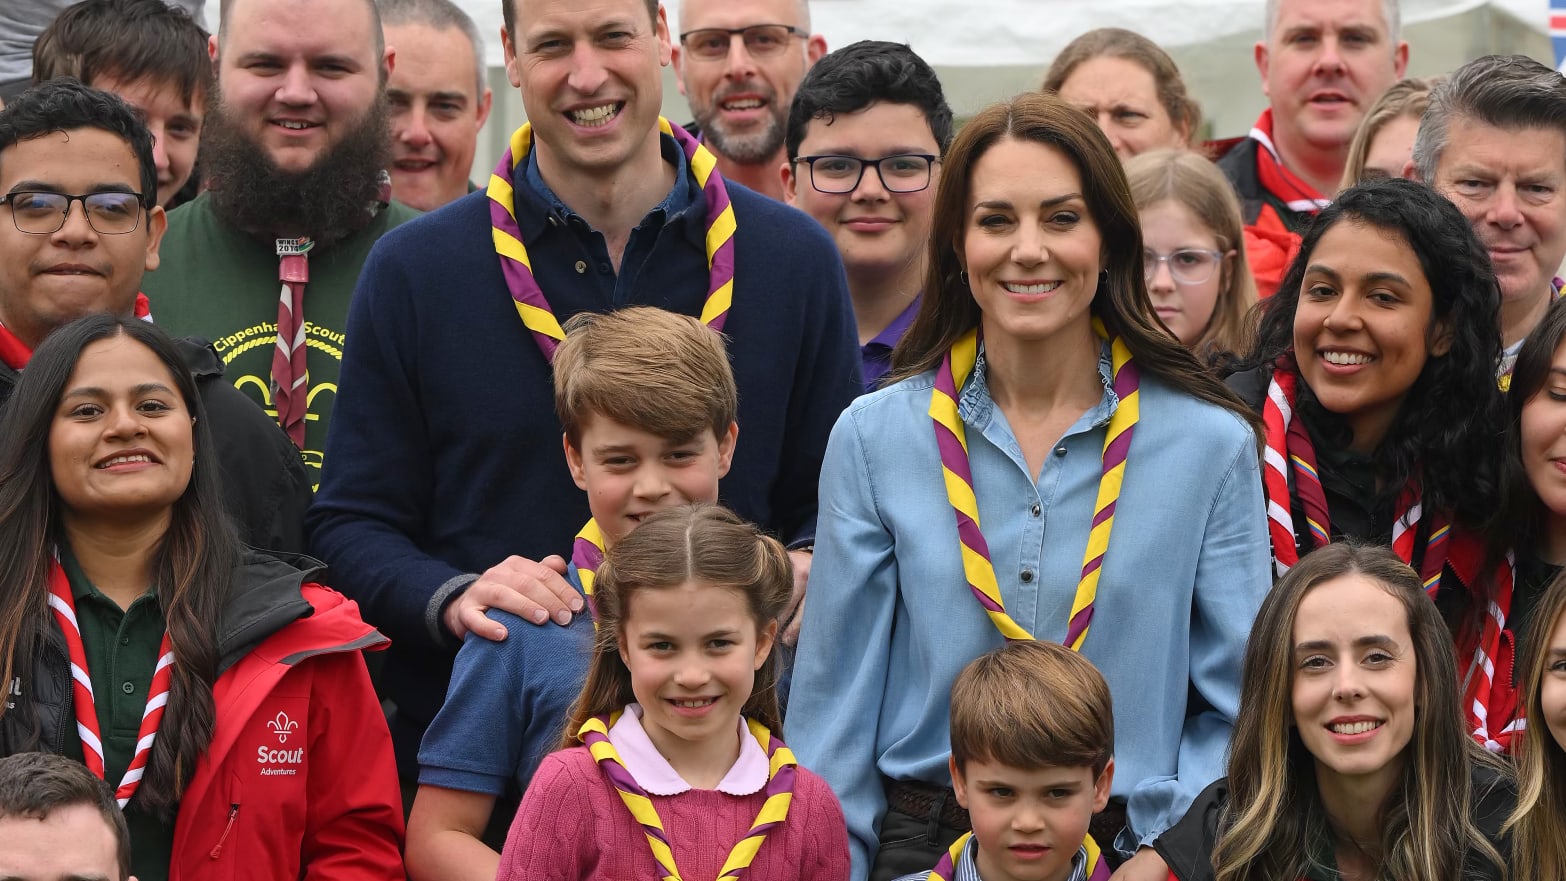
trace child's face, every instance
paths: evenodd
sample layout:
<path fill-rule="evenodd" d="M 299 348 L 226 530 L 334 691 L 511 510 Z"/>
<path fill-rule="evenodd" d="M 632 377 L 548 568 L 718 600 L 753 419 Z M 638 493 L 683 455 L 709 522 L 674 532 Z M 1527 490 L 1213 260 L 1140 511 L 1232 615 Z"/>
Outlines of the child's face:
<path fill-rule="evenodd" d="M 718 501 L 719 480 L 729 470 L 738 430 L 733 423 L 721 439 L 707 428 L 688 440 L 678 443 L 598 414 L 590 414 L 582 426 L 579 449 L 573 447 L 568 438 L 564 440 L 566 456 L 575 484 L 588 493 L 589 508 L 610 546 L 631 532 L 644 518 L 666 509 L 692 503 Z"/>
<path fill-rule="evenodd" d="M 954 787 L 959 803 L 969 811 L 978 848 L 979 872 L 986 881 L 1060 881 L 1069 875 L 1072 861 L 1086 837 L 1091 816 L 1106 807 L 1114 770 L 1112 760 L 1096 779 L 1090 766 L 1046 766 L 1027 770 L 987 760 L 969 759 L 961 769 L 954 761 L 951 767 Z M 1110 847 L 1110 842 L 1098 842 L 1101 847 Z"/>
<path fill-rule="evenodd" d="M 678 772 L 693 756 L 702 768 L 701 757 L 735 747 L 737 719 L 752 693 L 755 675 L 770 653 L 777 626 L 775 621 L 760 629 L 745 597 L 739 590 L 689 581 L 679 587 L 638 589 L 629 600 L 620 635 L 620 656 L 631 673 L 632 691 L 644 711 L 642 723 L 653 743 Z"/>

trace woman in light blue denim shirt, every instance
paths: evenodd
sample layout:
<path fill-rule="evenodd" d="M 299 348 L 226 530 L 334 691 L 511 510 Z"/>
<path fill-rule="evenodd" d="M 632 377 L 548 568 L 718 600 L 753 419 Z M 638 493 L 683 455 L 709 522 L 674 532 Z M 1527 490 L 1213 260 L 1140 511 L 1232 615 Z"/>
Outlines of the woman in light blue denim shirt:
<path fill-rule="evenodd" d="M 1238 699 L 1239 665 L 1247 632 L 1271 581 L 1254 417 L 1157 323 L 1146 292 L 1137 214 L 1114 151 L 1089 117 L 1050 96 L 1026 95 L 982 111 L 958 134 L 938 189 L 925 297 L 918 317 L 894 357 L 897 383 L 858 400 L 838 419 L 821 474 L 818 538 L 787 724 L 799 760 L 826 778 L 842 801 L 851 834 L 855 881 L 929 868 L 965 820 L 949 801 L 949 688 L 963 664 L 1004 642 L 998 627 L 970 588 L 932 416 L 932 391 L 947 353 L 977 328 L 982 340 L 972 369 L 951 369 L 979 515 L 1005 612 L 1017 628 L 1041 639 L 1066 641 L 1099 493 L 1107 429 L 1116 411 L 1133 406 L 1112 389 L 1112 347 L 1095 332 L 1095 319 L 1127 349 L 1141 373 L 1136 422 L 1088 629 L 1079 649 L 1103 671 L 1113 693 L 1117 733 L 1114 795 L 1130 820 L 1117 845 L 1129 855 L 1173 823 L 1202 788 L 1220 775 Z"/>

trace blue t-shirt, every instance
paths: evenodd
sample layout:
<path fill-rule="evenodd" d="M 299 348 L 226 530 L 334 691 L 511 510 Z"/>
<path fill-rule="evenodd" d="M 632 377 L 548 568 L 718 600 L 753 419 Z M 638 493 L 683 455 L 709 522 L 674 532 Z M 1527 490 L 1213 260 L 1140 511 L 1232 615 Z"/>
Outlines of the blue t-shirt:
<path fill-rule="evenodd" d="M 581 690 L 593 648 L 594 628 L 590 614 L 580 613 L 569 626 L 535 625 L 508 612 L 492 608 L 485 614 L 507 628 L 507 638 L 497 642 L 469 633 L 457 655 L 445 701 L 425 735 L 418 754 L 420 784 L 501 797 L 515 783 L 517 793 L 523 792 L 542 759 L 559 746 L 569 708 Z M 582 590 L 574 565 L 566 576 L 575 589 Z"/>

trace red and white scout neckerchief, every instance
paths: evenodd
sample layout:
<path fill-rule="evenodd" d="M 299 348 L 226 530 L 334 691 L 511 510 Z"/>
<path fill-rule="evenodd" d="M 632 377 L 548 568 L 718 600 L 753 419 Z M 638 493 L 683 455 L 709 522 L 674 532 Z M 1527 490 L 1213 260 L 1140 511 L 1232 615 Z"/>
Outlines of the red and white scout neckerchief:
<path fill-rule="evenodd" d="M 297 448 L 304 449 L 309 391 L 305 327 L 304 294 L 309 278 L 308 255 L 316 243 L 308 236 L 293 238 L 277 238 L 275 242 L 281 284 L 278 309 L 276 346 L 272 360 L 271 392 L 279 423 Z M 371 219 L 391 202 L 391 181 L 388 173 L 382 169 L 377 180 L 377 196 L 366 207 Z"/>
<path fill-rule="evenodd" d="M 565 334 L 533 274 L 530 258 L 515 217 L 515 191 L 517 171 L 523 166 L 532 144 L 531 125 L 525 124 L 515 132 L 487 187 L 494 243 L 504 277 L 522 322 L 532 333 L 546 360 L 552 363 L 556 346 Z M 659 131 L 674 138 L 684 152 L 697 182 L 702 188 L 707 204 L 705 247 L 709 268 L 709 291 L 699 318 L 703 323 L 721 332 L 732 300 L 735 271 L 733 237 L 737 227 L 731 203 L 714 155 L 682 128 L 660 117 Z"/>
<path fill-rule="evenodd" d="M 271 392 L 279 423 L 297 448 L 303 449 L 305 441 L 305 424 L 307 412 L 308 377 L 303 296 L 309 279 L 308 254 L 315 244 L 310 237 L 276 239 L 281 286 L 277 322 L 277 340 L 273 355 Z"/>
<path fill-rule="evenodd" d="M 959 837 L 943 855 L 928 876 L 928 881 L 954 881 L 956 874 L 956 864 L 974 833 L 968 832 Z M 1085 837 L 1082 847 L 1086 850 L 1086 859 L 1084 867 L 1084 877 L 1089 881 L 1107 881 L 1111 876 L 1111 871 L 1106 860 L 1102 859 L 1101 849 L 1090 834 Z"/>
<path fill-rule="evenodd" d="M 107 779 L 95 700 L 88 668 L 84 644 L 77 621 L 74 601 L 68 580 L 56 555 L 51 561 L 48 575 L 49 605 L 66 641 L 73 680 L 73 702 L 86 766 L 100 779 Z M 169 636 L 166 630 L 159 645 L 157 660 L 138 734 L 135 751 L 123 777 L 116 788 L 115 797 L 123 809 L 139 787 L 168 699 L 174 662 Z"/>
<path fill-rule="evenodd" d="M 1312 547 L 1318 548 L 1331 543 L 1330 517 L 1312 442 L 1301 420 L 1296 419 L 1298 376 L 1287 360 L 1281 360 L 1274 369 L 1263 408 L 1265 446 L 1263 479 L 1275 568 L 1280 577 L 1299 560 L 1291 504 L 1297 496 L 1305 513 Z M 1522 727 L 1510 681 L 1510 639 L 1504 627 L 1511 603 L 1514 566 L 1510 558 L 1496 571 L 1496 598 L 1488 606 L 1477 639 L 1457 646 L 1459 659 L 1471 658 L 1464 698 L 1464 710 L 1475 740 L 1495 752 L 1508 749 L 1511 736 Z M 1428 596 L 1435 600 L 1448 564 L 1466 587 L 1478 584 L 1485 551 L 1479 537 L 1465 530 L 1454 530 L 1443 513 L 1432 511 L 1430 528 L 1418 572 Z M 1412 480 L 1398 495 L 1392 533 L 1392 550 L 1401 560 L 1412 565 L 1416 555 L 1419 526 L 1425 515 L 1416 480 Z M 1505 658 L 1505 669 L 1497 673 L 1497 661 Z"/>
<path fill-rule="evenodd" d="M 21 371 L 32 357 L 32 349 L 24 343 L 9 330 L 0 324 L 0 362 L 14 370 Z M 143 293 L 137 292 L 133 309 L 134 317 L 146 321 L 151 321 L 149 301 Z"/>
<path fill-rule="evenodd" d="M 590 519 L 574 538 L 571 562 L 576 568 L 579 581 L 582 586 L 585 599 L 596 630 L 598 617 L 594 597 L 596 572 L 605 557 L 604 539 L 595 519 Z"/>
<path fill-rule="evenodd" d="M 621 713 L 615 713 L 590 719 L 579 729 L 578 736 L 589 749 L 604 776 L 618 792 L 627 808 L 643 828 L 653 855 L 662 873 L 662 881 L 682 881 L 667 834 L 650 796 L 635 780 L 625 767 L 607 734 Z M 735 881 L 743 876 L 756 856 L 768 833 L 786 821 L 791 801 L 797 763 L 791 751 L 761 723 L 747 718 L 748 729 L 767 755 L 770 773 L 764 792 L 767 798 L 747 834 L 734 845 L 715 881 Z"/>
<path fill-rule="evenodd" d="M 977 362 L 978 331 L 973 329 L 958 339 L 944 357 L 936 373 L 929 410 L 934 426 L 948 499 L 955 513 L 965 576 L 971 591 L 1006 640 L 1033 640 L 1033 635 L 1009 616 L 1005 610 L 986 540 L 981 531 L 964 425 L 958 412 L 959 376 L 965 383 Z M 1139 370 L 1124 342 L 1117 336 L 1111 343 L 1113 389 L 1119 400 L 1106 432 L 1102 456 L 1102 473 L 1082 568 L 1063 645 L 1080 652 L 1093 615 L 1097 587 L 1123 481 L 1127 457 L 1139 415 Z M 1095 318 L 1092 325 L 1100 338 L 1108 338 L 1104 325 Z"/>

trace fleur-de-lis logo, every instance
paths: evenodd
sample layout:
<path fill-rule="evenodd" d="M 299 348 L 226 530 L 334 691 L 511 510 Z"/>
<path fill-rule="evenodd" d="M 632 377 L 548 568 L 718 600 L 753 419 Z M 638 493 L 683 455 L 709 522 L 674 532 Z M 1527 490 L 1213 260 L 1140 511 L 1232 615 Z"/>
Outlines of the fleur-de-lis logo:
<path fill-rule="evenodd" d="M 285 713 L 279 712 L 276 718 L 267 723 L 268 727 L 276 733 L 280 744 L 285 744 L 289 735 L 298 725 L 296 722 L 288 718 Z"/>

